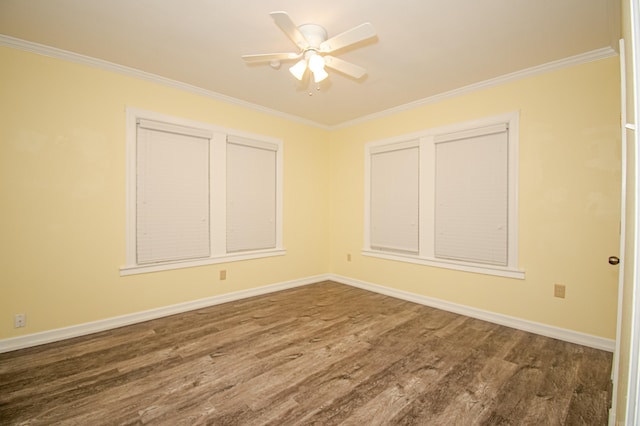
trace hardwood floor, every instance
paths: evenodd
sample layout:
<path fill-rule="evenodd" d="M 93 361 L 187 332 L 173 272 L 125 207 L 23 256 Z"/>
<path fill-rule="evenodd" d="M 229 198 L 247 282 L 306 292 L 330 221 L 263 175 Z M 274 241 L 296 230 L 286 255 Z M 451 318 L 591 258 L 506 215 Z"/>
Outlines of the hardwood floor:
<path fill-rule="evenodd" d="M 203 309 L 70 340 L 7 353 L 0 355 L 0 425 L 70 424 L 74 425 L 131 424 L 202 425 L 607 425 L 611 353 L 551 339 L 330 282 L 325 282 Z"/>

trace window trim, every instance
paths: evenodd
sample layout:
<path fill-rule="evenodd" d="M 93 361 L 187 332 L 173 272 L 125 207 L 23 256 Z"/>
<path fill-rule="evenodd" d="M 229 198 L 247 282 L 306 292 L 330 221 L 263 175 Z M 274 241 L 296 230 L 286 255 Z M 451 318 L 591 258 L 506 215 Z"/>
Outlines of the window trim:
<path fill-rule="evenodd" d="M 120 267 L 120 276 L 200 266 L 237 261 L 285 255 L 286 251 L 283 246 L 283 142 L 279 139 L 195 121 L 137 108 L 126 107 L 126 264 Z M 210 247 L 211 253 L 208 258 L 180 260 L 175 260 L 150 264 L 136 264 L 136 169 L 137 147 L 137 120 L 148 120 L 195 129 L 213 134 L 210 140 L 210 180 L 211 186 L 210 233 Z M 227 136 L 235 136 L 277 147 L 276 152 L 276 215 L 275 219 L 276 243 L 275 248 L 226 253 L 226 156 Z"/>
<path fill-rule="evenodd" d="M 519 111 L 507 113 L 479 119 L 420 131 L 371 142 L 365 145 L 364 247 L 361 253 L 366 256 L 475 273 L 520 279 L 525 279 L 525 272 L 518 267 L 519 258 L 518 253 L 519 236 L 518 227 L 518 179 Z M 434 251 L 434 208 L 433 204 L 435 188 L 434 182 L 435 158 L 435 143 L 450 134 L 465 132 L 472 134 L 477 129 L 485 128 L 506 123 L 508 127 L 509 165 L 508 174 L 509 195 L 508 204 L 509 208 L 508 223 L 508 266 L 502 266 L 436 258 Z M 420 152 L 420 164 L 419 239 L 419 254 L 400 253 L 378 250 L 371 247 L 370 230 L 370 215 L 371 155 L 394 145 L 402 144 L 416 139 L 419 140 Z"/>

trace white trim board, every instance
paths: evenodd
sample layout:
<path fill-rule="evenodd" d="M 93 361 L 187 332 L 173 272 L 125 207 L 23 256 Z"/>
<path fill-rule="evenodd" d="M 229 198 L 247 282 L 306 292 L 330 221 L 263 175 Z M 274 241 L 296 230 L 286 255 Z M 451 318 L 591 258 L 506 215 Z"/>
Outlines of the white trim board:
<path fill-rule="evenodd" d="M 459 96 L 490 87 L 548 72 L 611 57 L 618 54 L 613 48 L 609 47 L 602 48 L 514 72 L 431 96 L 361 117 L 333 125 L 326 125 L 304 118 L 265 107 L 185 83 L 107 61 L 52 47 L 0 34 L 0 45 L 41 55 L 85 65 L 152 82 L 210 98 L 314 127 L 330 131 L 344 128 L 381 118 L 422 106 L 436 103 L 443 100 Z"/>
<path fill-rule="evenodd" d="M 194 310 L 275 292 L 325 281 L 329 279 L 328 275 L 318 275 L 311 277 L 274 284 L 225 294 L 158 308 L 76 325 L 27 335 L 0 340 L 0 353 L 12 351 L 54 342 L 130 325 L 181 313 Z"/>
<path fill-rule="evenodd" d="M 329 280 L 396 298 L 447 311 L 532 333 L 606 351 L 613 352 L 615 345 L 614 340 L 566 329 L 530 321 L 479 309 L 409 292 L 386 287 L 379 285 L 338 275 L 330 275 Z"/>
<path fill-rule="evenodd" d="M 331 126 L 331 130 L 342 129 L 396 114 L 405 111 L 411 110 L 422 106 L 429 105 L 448 99 L 457 97 L 487 88 L 498 86 L 510 82 L 582 64 L 612 57 L 617 55 L 616 51 L 610 47 L 606 47 L 573 56 L 517 71 L 490 79 L 478 82 L 401 105 L 385 110 Z"/>
<path fill-rule="evenodd" d="M 265 107 L 185 83 L 133 68 L 57 48 L 0 34 L 0 45 L 37 54 L 67 61 L 96 68 L 101 70 L 108 71 L 177 89 L 216 100 L 267 114 L 314 127 L 328 129 L 328 127 L 311 120 Z"/>
<path fill-rule="evenodd" d="M 12 351 L 54 342 L 164 317 L 185 312 L 252 297 L 329 280 L 415 303 L 475 318 L 548 337 L 612 352 L 614 348 L 613 340 L 494 313 L 446 301 L 382 286 L 338 275 L 324 274 L 216 296 L 96 321 L 17 337 L 0 340 L 0 353 Z"/>

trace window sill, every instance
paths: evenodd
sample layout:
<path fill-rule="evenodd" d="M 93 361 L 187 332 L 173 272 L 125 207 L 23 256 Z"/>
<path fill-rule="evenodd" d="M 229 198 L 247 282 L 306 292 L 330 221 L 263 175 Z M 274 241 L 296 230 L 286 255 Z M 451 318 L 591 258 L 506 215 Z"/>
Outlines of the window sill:
<path fill-rule="evenodd" d="M 181 261 L 179 262 L 169 262 L 139 265 L 134 265 L 124 266 L 120 268 L 120 276 L 124 276 L 161 271 L 186 268 L 238 261 L 277 256 L 281 256 L 286 254 L 286 250 L 282 249 L 270 249 L 255 251 L 229 254 L 221 256 L 202 259 Z"/>
<path fill-rule="evenodd" d="M 448 261 L 437 259 L 426 258 L 413 255 L 390 253 L 381 252 L 369 250 L 363 250 L 362 255 L 367 256 L 391 260 L 449 269 L 467 272 L 477 273 L 517 279 L 525 279 L 525 272 L 520 270 L 506 267 L 487 265 L 480 265 L 450 260 Z"/>

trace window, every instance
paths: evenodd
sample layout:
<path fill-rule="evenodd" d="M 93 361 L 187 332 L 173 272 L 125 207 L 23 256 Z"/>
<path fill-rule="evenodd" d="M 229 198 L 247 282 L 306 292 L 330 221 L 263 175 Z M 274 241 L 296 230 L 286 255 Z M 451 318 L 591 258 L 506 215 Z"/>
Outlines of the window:
<path fill-rule="evenodd" d="M 276 171 L 278 146 L 274 144 L 229 136 L 227 147 L 227 253 L 239 252 L 247 250 L 270 249 L 276 247 L 276 230 L 274 226 L 277 212 L 276 206 L 277 188 Z"/>
<path fill-rule="evenodd" d="M 137 128 L 136 225 L 136 258 L 139 265 L 167 261 L 210 257 L 209 225 L 209 147 L 211 134 L 193 129 L 140 119 Z"/>
<path fill-rule="evenodd" d="M 403 253 L 418 253 L 419 187 L 419 154 L 418 141 L 406 143 L 395 144 L 372 150 L 370 159 L 371 175 L 371 247 L 378 250 Z"/>
<path fill-rule="evenodd" d="M 127 109 L 127 264 L 120 271 L 124 275 L 284 254 L 282 246 L 282 142 L 271 138 L 248 134 L 141 110 Z"/>
<path fill-rule="evenodd" d="M 517 157 L 518 115 L 513 113 L 448 127 L 428 130 L 414 134 L 367 144 L 365 170 L 365 255 L 475 272 L 518 278 L 524 278 L 524 274 L 517 266 Z"/>
<path fill-rule="evenodd" d="M 481 128 L 473 131 L 435 137 L 435 258 L 458 260 L 484 264 L 507 266 L 508 262 L 508 141 L 506 125 L 499 125 L 492 128 Z"/>

